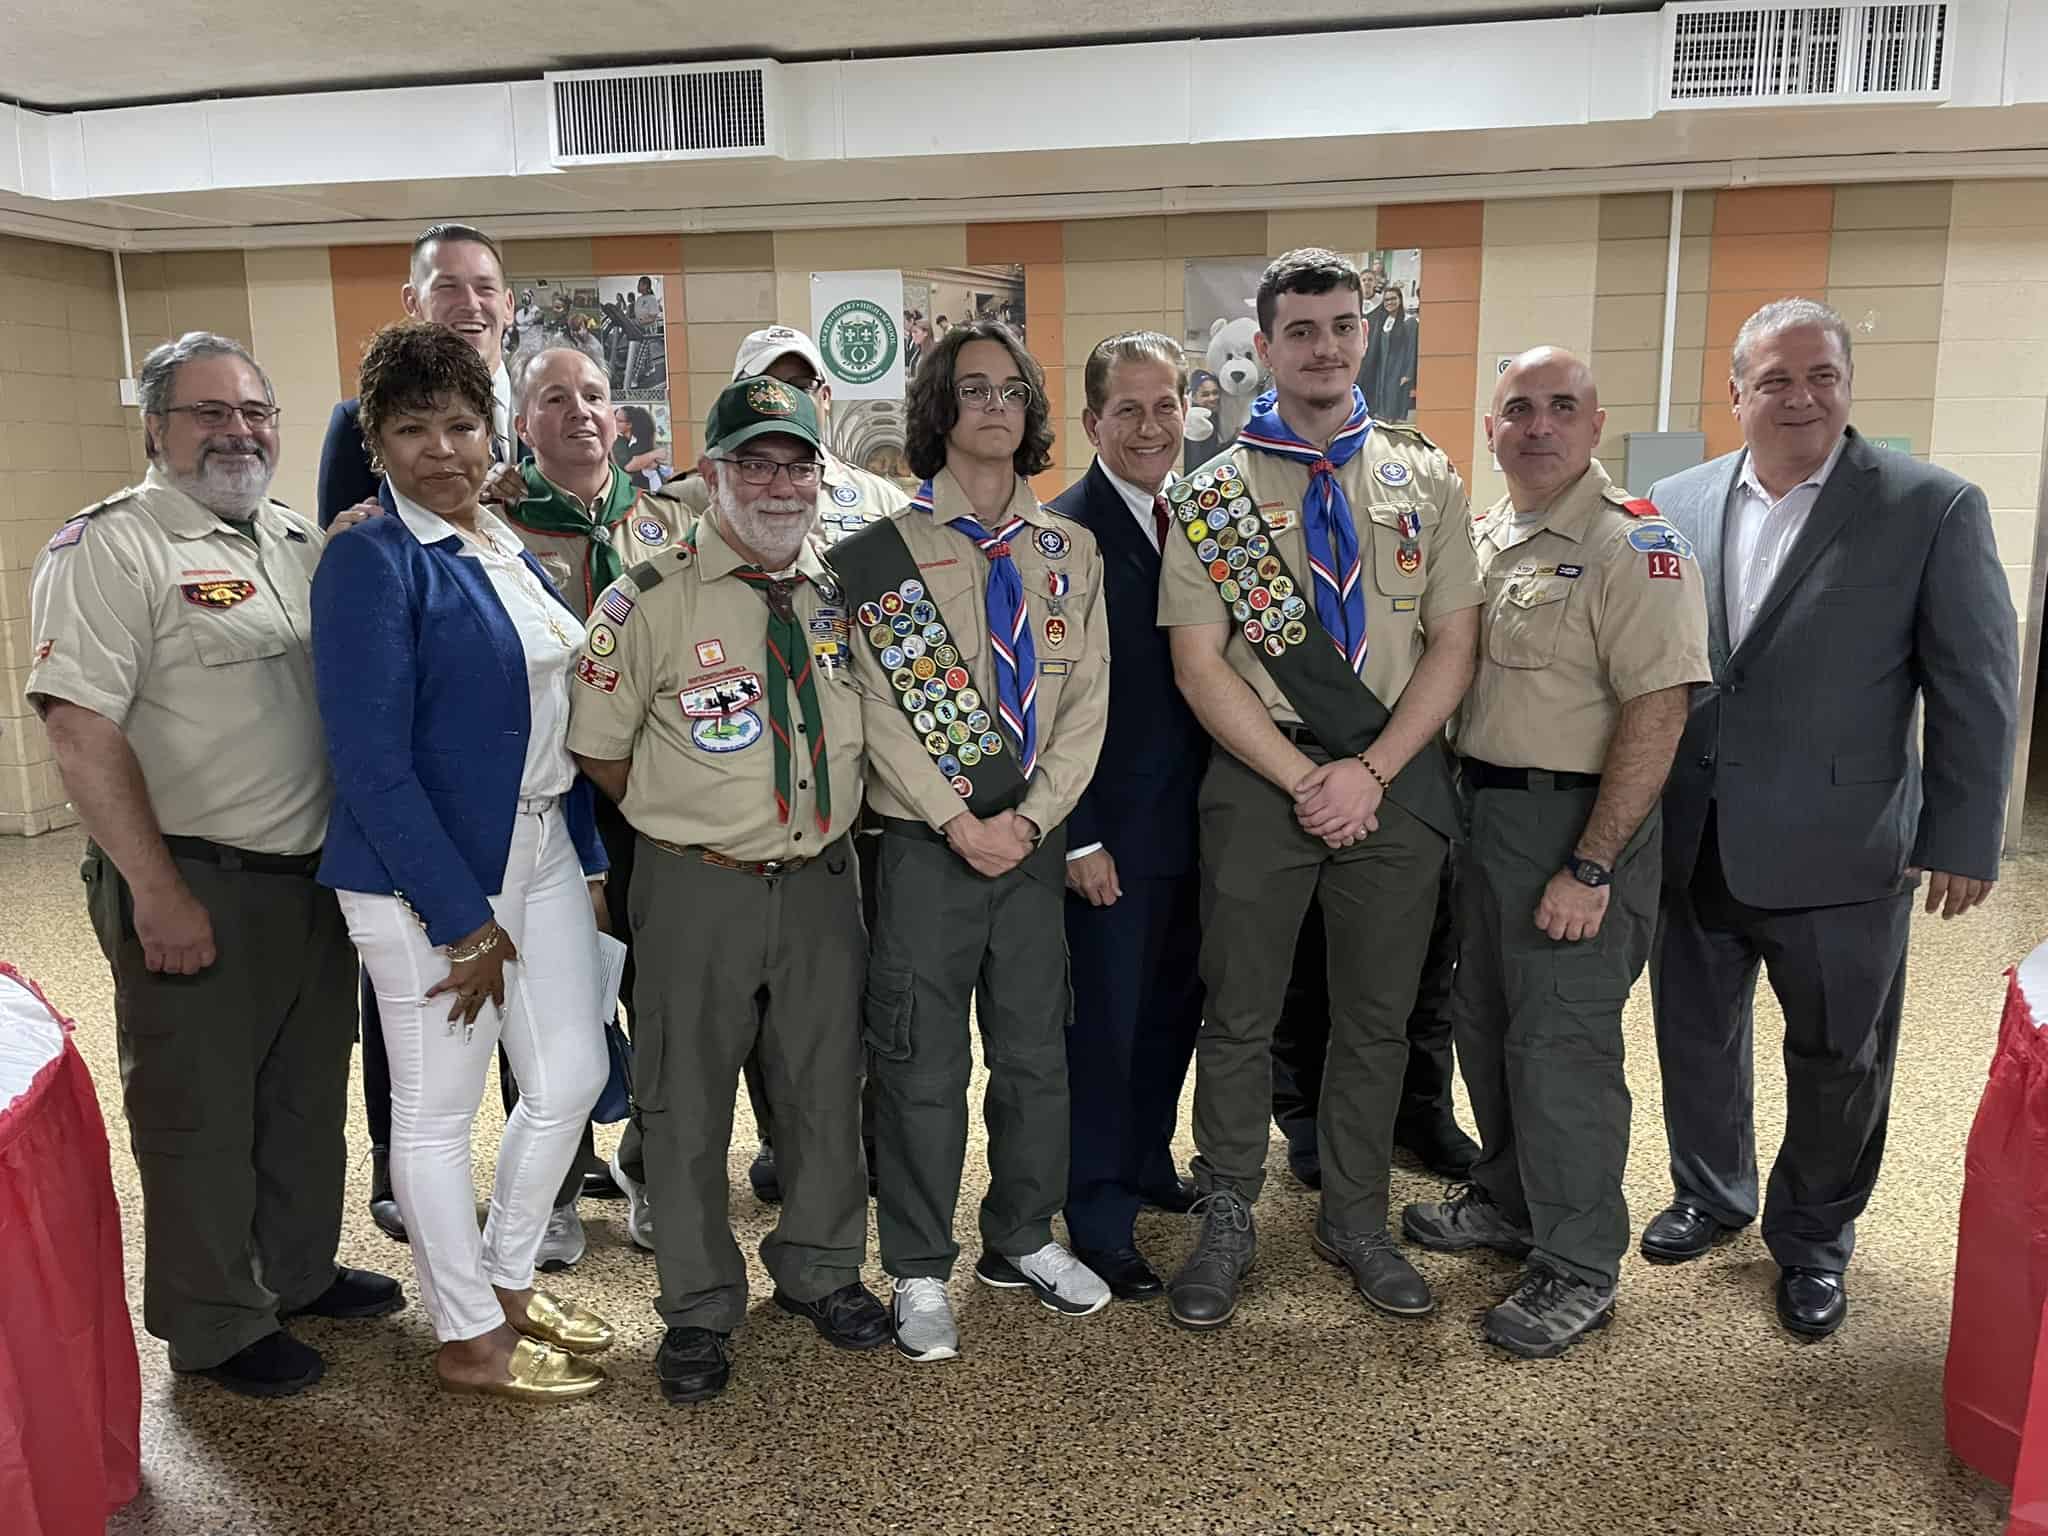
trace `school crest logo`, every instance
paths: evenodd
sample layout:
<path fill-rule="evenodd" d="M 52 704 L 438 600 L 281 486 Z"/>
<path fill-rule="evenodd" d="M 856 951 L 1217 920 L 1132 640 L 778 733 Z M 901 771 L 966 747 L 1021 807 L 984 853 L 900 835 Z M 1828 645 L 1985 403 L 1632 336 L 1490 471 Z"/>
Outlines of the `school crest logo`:
<path fill-rule="evenodd" d="M 887 311 L 868 299 L 856 298 L 844 301 L 829 311 L 817 337 L 820 349 L 833 374 L 848 384 L 869 384 L 883 378 L 896 363 L 900 347 L 897 324 Z"/>

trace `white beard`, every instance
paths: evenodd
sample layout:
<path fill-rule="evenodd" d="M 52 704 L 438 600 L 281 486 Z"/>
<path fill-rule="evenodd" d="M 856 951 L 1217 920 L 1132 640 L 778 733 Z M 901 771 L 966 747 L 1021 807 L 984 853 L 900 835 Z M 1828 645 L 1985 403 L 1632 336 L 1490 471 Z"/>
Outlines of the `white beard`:
<path fill-rule="evenodd" d="M 275 463 L 254 440 L 222 440 L 218 446 L 251 449 L 257 456 L 255 463 L 227 462 L 212 451 L 214 444 L 202 450 L 197 473 L 182 475 L 166 469 L 166 475 L 181 492 L 227 521 L 247 522 L 261 505 L 274 475 Z"/>
<path fill-rule="evenodd" d="M 748 509 L 739 508 L 737 494 L 730 481 L 721 476 L 714 503 L 724 528 L 754 552 L 770 574 L 783 571 L 794 563 L 816 521 L 816 498 L 788 497 L 763 497 Z M 763 512 L 784 513 L 807 512 L 811 514 L 795 525 L 792 533 L 783 523 L 772 523 L 759 515 Z"/>

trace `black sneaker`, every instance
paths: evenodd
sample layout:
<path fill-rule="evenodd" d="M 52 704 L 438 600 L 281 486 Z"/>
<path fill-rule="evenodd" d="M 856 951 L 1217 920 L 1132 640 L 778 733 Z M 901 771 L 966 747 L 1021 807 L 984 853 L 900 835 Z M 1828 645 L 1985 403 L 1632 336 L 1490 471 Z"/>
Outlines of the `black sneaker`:
<path fill-rule="evenodd" d="M 1226 1325 L 1234 1313 L 1241 1284 L 1256 1259 L 1256 1229 L 1250 1202 L 1234 1191 L 1217 1189 L 1202 1198 L 1191 1213 L 1203 1219 L 1198 1244 L 1167 1287 L 1171 1320 L 1183 1328 L 1199 1331 Z"/>
<path fill-rule="evenodd" d="M 697 1327 L 672 1327 L 667 1330 L 655 1358 L 655 1370 L 662 1394 L 671 1403 L 694 1403 L 714 1398 L 724 1391 L 730 1377 L 731 1335 Z"/>
<path fill-rule="evenodd" d="M 293 1395 L 317 1383 L 324 1374 L 324 1361 L 318 1352 L 292 1337 L 288 1332 L 280 1328 L 249 1345 L 216 1366 L 188 1373 L 205 1377 L 238 1394 L 258 1398 L 272 1398 Z"/>
<path fill-rule="evenodd" d="M 1435 1311 L 1435 1300 L 1425 1280 L 1401 1254 L 1384 1227 L 1367 1233 L 1338 1232 L 1319 1219 L 1312 1233 L 1312 1248 L 1323 1258 L 1348 1270 L 1361 1297 L 1379 1311 L 1399 1317 L 1423 1317 Z"/>
<path fill-rule="evenodd" d="M 888 1342 L 893 1331 L 890 1314 L 861 1282 L 854 1281 L 815 1301 L 801 1302 L 778 1288 L 773 1295 L 777 1307 L 810 1320 L 823 1338 L 838 1349 L 868 1350 Z"/>
<path fill-rule="evenodd" d="M 305 1305 L 280 1312 L 280 1317 L 316 1316 L 334 1319 L 363 1319 L 386 1315 L 401 1309 L 406 1303 L 398 1280 L 377 1273 L 340 1266 L 328 1288 Z"/>
<path fill-rule="evenodd" d="M 772 1144 L 761 1142 L 748 1171 L 749 1181 L 757 1198 L 767 1204 L 780 1204 L 783 1198 L 775 1152 Z"/>
<path fill-rule="evenodd" d="M 1523 1358 L 1540 1359 L 1559 1357 L 1584 1335 L 1607 1325 L 1613 1316 L 1615 1291 L 1568 1277 L 1540 1263 L 1527 1268 L 1515 1292 L 1485 1315 L 1484 1336 L 1491 1343 Z"/>

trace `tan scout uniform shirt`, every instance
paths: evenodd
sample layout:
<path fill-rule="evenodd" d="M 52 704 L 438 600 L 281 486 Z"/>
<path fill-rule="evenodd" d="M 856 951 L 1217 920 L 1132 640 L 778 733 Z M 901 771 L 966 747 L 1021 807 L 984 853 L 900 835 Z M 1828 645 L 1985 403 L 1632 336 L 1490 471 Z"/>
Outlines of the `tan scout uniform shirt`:
<path fill-rule="evenodd" d="M 1047 834 L 1065 822 L 1093 773 L 1106 728 L 1109 697 L 1108 625 L 1100 551 L 1089 530 L 1042 507 L 1026 481 L 1018 480 L 1003 521 L 1022 516 L 1029 526 L 1011 543 L 1039 665 L 1035 704 L 1037 762 L 1017 811 Z M 991 716 L 997 713 L 996 670 L 989 642 L 986 597 L 988 560 L 969 538 L 945 525 L 956 518 L 975 518 L 971 501 L 948 470 L 933 479 L 933 511 L 908 506 L 895 517 L 927 591 Z M 869 800 L 880 815 L 923 821 L 937 830 L 963 811 L 963 803 L 942 774 L 880 666 L 876 650 L 856 635 L 855 652 L 867 680 L 868 742 L 873 771 Z M 1063 576 L 1067 590 L 1056 599 L 1050 589 Z M 1007 751 L 1015 747 L 1007 729 L 997 722 Z"/>
<path fill-rule="evenodd" d="M 872 523 L 894 514 L 908 504 L 909 495 L 893 482 L 859 468 L 828 452 L 818 500 L 819 520 L 811 538 L 820 551 Z M 676 503 L 700 515 L 709 509 L 711 498 L 708 482 L 701 476 L 695 475 L 663 486 L 656 498 Z"/>
<path fill-rule="evenodd" d="M 1338 472 L 1360 539 L 1368 647 L 1363 681 L 1391 711 L 1423 656 L 1429 622 L 1484 601 L 1471 546 L 1466 490 L 1446 455 L 1416 429 L 1375 422 L 1365 446 Z M 1237 466 L 1261 514 L 1273 529 L 1274 544 L 1313 614 L 1315 597 L 1302 510 L 1311 477 L 1308 464 L 1260 452 L 1240 443 L 1203 466 L 1198 476 L 1226 462 Z M 1163 555 L 1158 620 L 1166 628 L 1232 622 L 1214 582 L 1176 522 Z M 1225 660 L 1250 685 L 1275 722 L 1299 724 L 1300 718 L 1266 670 L 1262 657 L 1233 622 Z M 1411 511 L 1421 520 L 1420 555 L 1412 571 L 1402 569 L 1398 519 Z"/>
<path fill-rule="evenodd" d="M 518 523 L 518 506 L 502 507 L 507 523 L 568 602 L 586 620 L 596 594 L 588 592 L 588 539 L 581 533 L 556 534 Z M 630 508 L 609 531 L 609 541 L 626 570 L 673 545 L 695 517 L 663 502 L 655 493 L 641 491 Z M 590 513 L 593 503 L 586 503 L 550 480 L 560 495 Z M 600 510 L 609 498 L 610 482 L 593 504 Z M 623 473 L 614 466 L 613 475 Z"/>
<path fill-rule="evenodd" d="M 574 671 L 567 745 L 574 754 L 632 762 L 622 814 L 637 831 L 670 844 L 706 847 L 733 859 L 759 863 L 814 855 L 851 828 L 860 813 L 863 789 L 863 722 L 860 692 L 845 658 L 850 650 L 846 608 L 834 585 L 829 596 L 817 584 L 830 576 L 807 544 L 795 564 L 805 578 L 792 597 L 816 661 L 832 801 L 831 823 L 822 835 L 817 827 L 815 786 L 799 696 L 767 653 L 768 607 L 760 591 L 732 573 L 747 564 L 708 517 L 697 525 L 697 553 L 675 547 L 648 561 L 663 579 L 644 591 L 629 574 L 605 590 L 593 611 Z M 791 805 L 788 823 L 779 822 L 775 798 L 774 745 L 766 687 L 786 687 L 792 733 Z"/>
<path fill-rule="evenodd" d="M 1663 688 L 1710 681 L 1704 585 L 1690 546 L 1662 519 L 1634 517 L 1621 506 L 1630 499 L 1595 460 L 1585 475 L 1557 497 L 1537 533 L 1511 545 L 1512 502 L 1503 497 L 1473 531 L 1486 592 L 1480 658 L 1474 682 L 1463 703 L 1456 744 L 1461 754 L 1498 765 L 1586 773 L 1601 773 L 1622 703 Z"/>
<path fill-rule="evenodd" d="M 141 767 L 152 807 L 164 833 L 203 838 L 254 852 L 297 855 L 317 851 L 324 840 L 332 793 L 310 657 L 310 585 L 324 542 L 315 522 L 267 501 L 244 530 L 197 504 L 153 467 L 144 479 L 63 526 L 36 561 L 31 590 L 29 698 L 58 698 L 92 710 L 121 726 Z"/>

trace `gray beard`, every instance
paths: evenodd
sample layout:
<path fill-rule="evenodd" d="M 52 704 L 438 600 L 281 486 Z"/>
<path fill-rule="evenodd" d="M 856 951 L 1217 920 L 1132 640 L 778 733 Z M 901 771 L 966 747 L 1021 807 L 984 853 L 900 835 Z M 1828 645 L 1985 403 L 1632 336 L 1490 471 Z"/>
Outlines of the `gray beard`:
<path fill-rule="evenodd" d="M 793 539 L 765 525 L 752 510 L 740 510 L 736 494 L 729 484 L 721 481 L 714 504 L 725 529 L 755 552 L 770 573 L 786 570 L 796 559 L 815 522 L 815 500 L 811 506 L 811 516 L 805 520 Z M 767 505 L 774 510 L 800 510 L 801 501 L 792 506 L 789 498 L 767 499 Z"/>
<path fill-rule="evenodd" d="M 250 522 L 263 503 L 274 474 L 274 463 L 262 458 L 255 467 L 245 470 L 222 467 L 211 455 L 202 455 L 201 466 L 197 473 L 186 475 L 165 469 L 166 476 L 178 490 L 223 519 L 239 523 Z"/>

